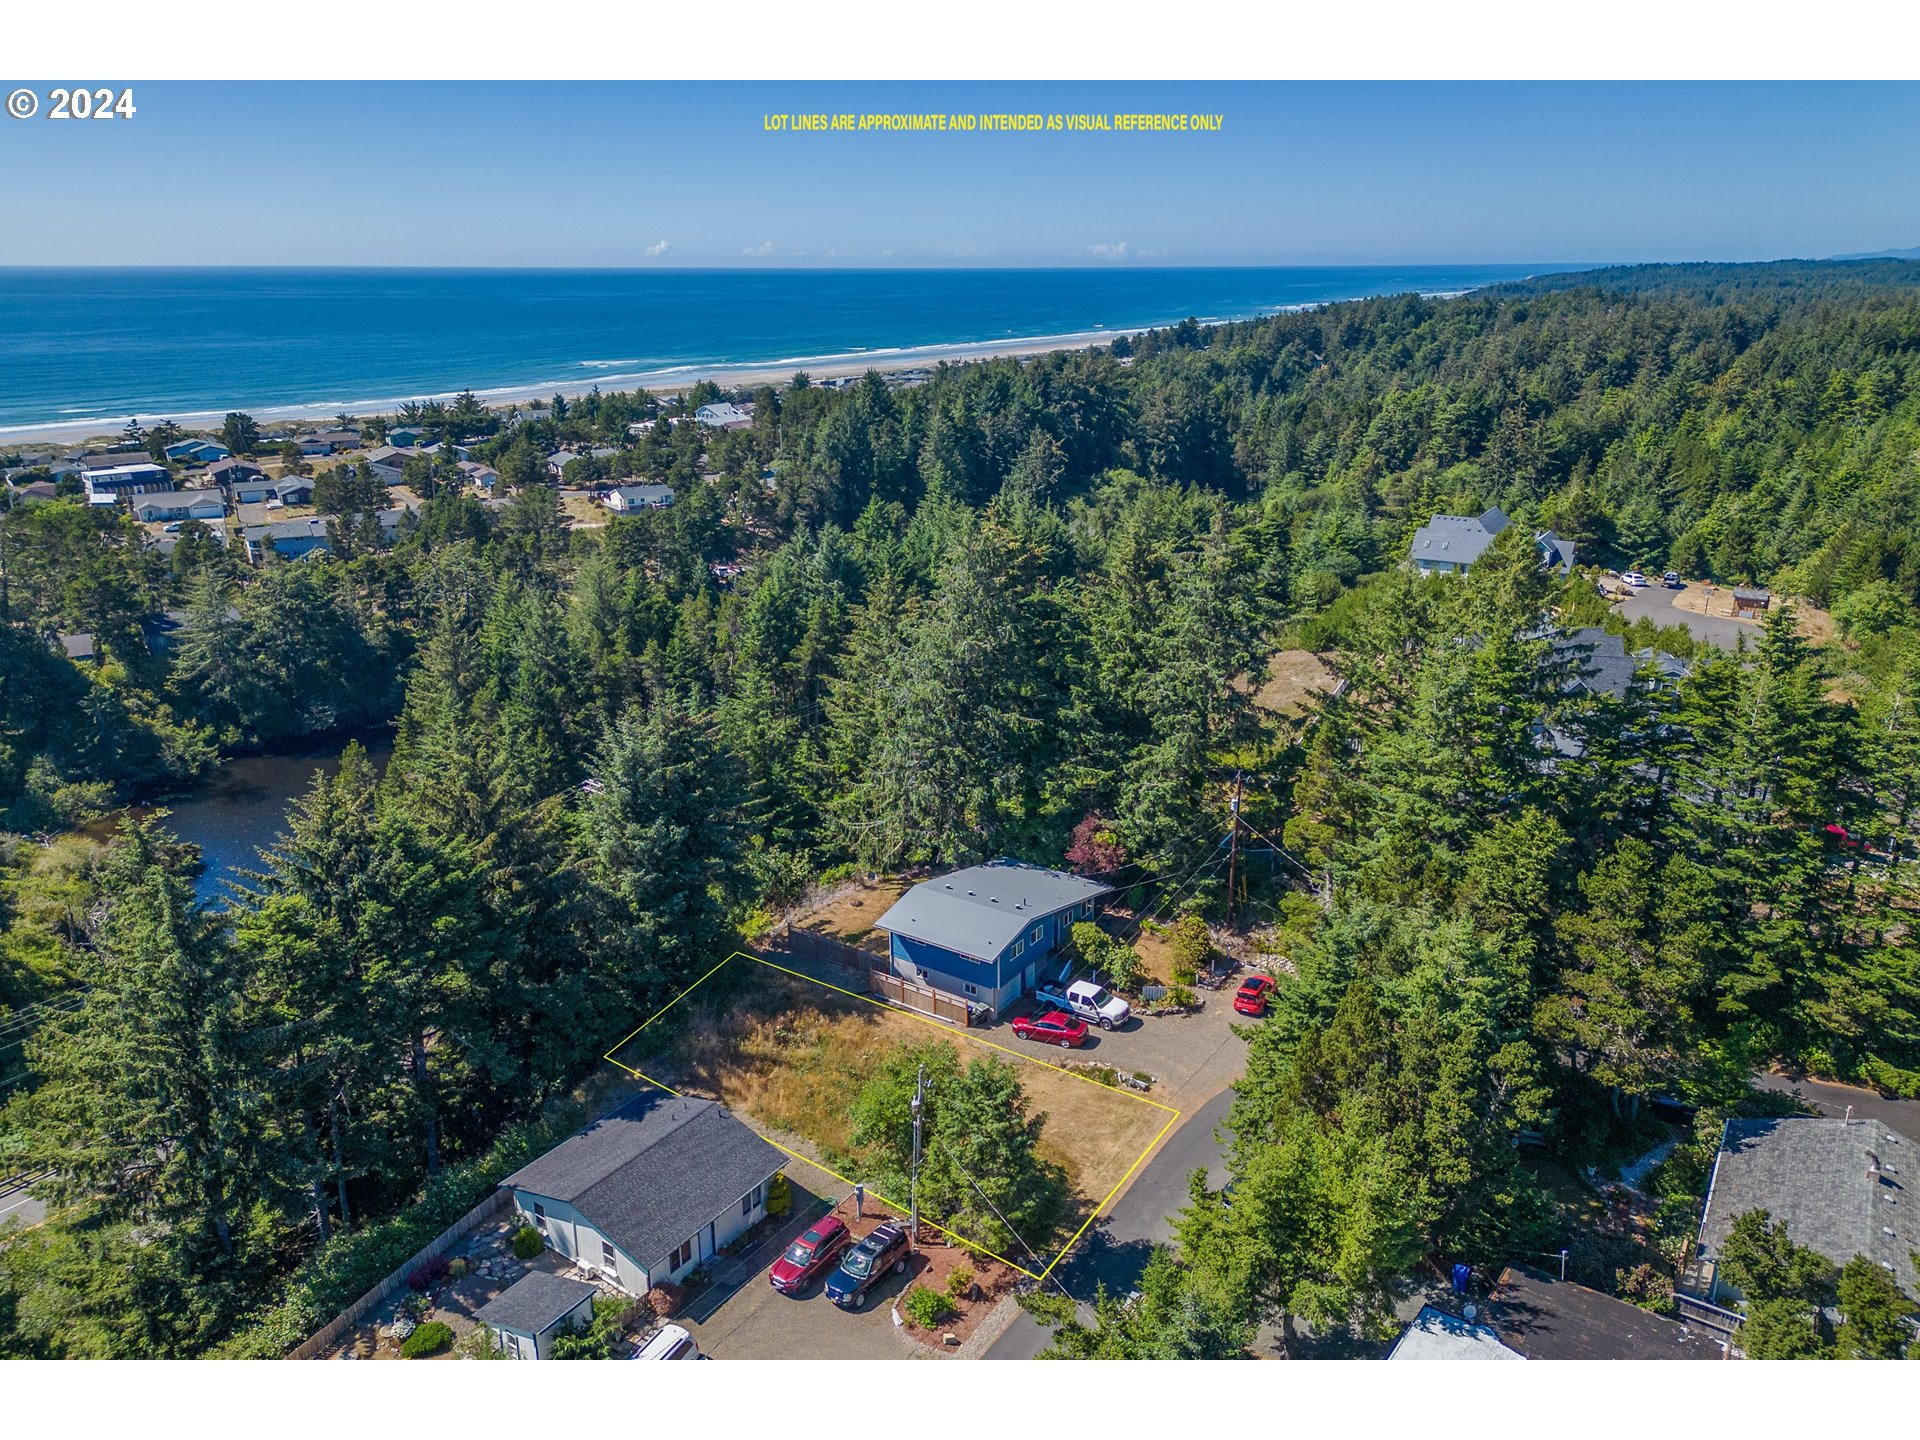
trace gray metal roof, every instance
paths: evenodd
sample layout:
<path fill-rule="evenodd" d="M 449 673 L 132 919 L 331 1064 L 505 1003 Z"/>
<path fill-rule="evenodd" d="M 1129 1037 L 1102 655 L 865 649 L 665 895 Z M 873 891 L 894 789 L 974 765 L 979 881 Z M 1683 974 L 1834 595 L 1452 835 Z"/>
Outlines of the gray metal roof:
<path fill-rule="evenodd" d="M 1876 1120 L 1790 1117 L 1729 1120 L 1716 1164 L 1700 1234 L 1704 1257 L 1715 1261 L 1736 1217 L 1748 1211 L 1765 1208 L 1776 1222 L 1785 1221 L 1790 1238 L 1842 1266 L 1859 1254 L 1887 1268 L 1906 1294 L 1920 1299 L 1920 1279 L 1911 1256 L 1920 1243 L 1920 1146 Z"/>
<path fill-rule="evenodd" d="M 994 959 L 1032 923 L 1110 892 L 1110 887 L 1076 875 L 1010 859 L 999 859 L 916 884 L 876 922 L 878 928 L 980 960 Z"/>
<path fill-rule="evenodd" d="M 536 1269 L 520 1279 L 475 1313 L 474 1322 L 536 1337 L 543 1334 L 597 1293 L 592 1284 Z"/>
<path fill-rule="evenodd" d="M 672 487 L 664 484 L 650 484 L 644 485 L 615 487 L 610 494 L 619 498 L 625 504 L 639 503 L 652 504 L 663 499 L 671 501 L 673 497 Z"/>
<path fill-rule="evenodd" d="M 501 1182 L 506 1187 L 571 1205 L 639 1265 L 650 1268 L 712 1220 L 727 1212 L 785 1163 L 785 1156 L 715 1102 L 648 1090 L 582 1130 Z"/>

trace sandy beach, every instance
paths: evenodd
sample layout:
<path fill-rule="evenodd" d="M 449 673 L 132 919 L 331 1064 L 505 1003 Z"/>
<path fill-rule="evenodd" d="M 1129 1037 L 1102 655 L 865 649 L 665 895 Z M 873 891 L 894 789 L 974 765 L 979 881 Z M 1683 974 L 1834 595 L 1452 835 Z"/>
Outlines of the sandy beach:
<path fill-rule="evenodd" d="M 883 373 L 1001 357 L 1020 357 L 1109 345 L 1120 335 L 1143 334 L 1142 330 L 1100 330 L 1069 334 L 856 352 L 764 362 L 602 373 L 588 377 L 475 390 L 476 396 L 489 407 L 505 409 L 560 395 L 572 400 L 596 388 L 604 393 L 642 388 L 658 394 L 679 394 L 706 380 L 728 387 L 784 384 L 799 370 L 818 380 L 858 376 L 874 370 Z M 262 423 L 327 422 L 342 414 L 356 417 L 391 413 L 406 401 L 452 400 L 462 391 L 451 391 L 314 404 L 255 407 L 248 411 Z M 129 417 L 96 417 L 74 422 L 0 427 L 0 448 L 47 442 L 71 443 L 118 436 Z M 246 408 L 237 405 L 192 413 L 140 414 L 136 417 L 146 427 L 167 419 L 189 431 L 217 429 L 229 409 Z"/>

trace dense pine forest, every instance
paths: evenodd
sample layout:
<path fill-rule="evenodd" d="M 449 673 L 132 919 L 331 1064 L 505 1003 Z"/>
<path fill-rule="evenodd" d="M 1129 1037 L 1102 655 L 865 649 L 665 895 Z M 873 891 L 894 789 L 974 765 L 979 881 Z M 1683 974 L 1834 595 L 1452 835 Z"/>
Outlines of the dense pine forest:
<path fill-rule="evenodd" d="M 1009 855 L 1056 865 L 1090 857 L 1140 910 L 1175 900 L 1288 962 L 1273 1015 L 1256 1026 L 1233 1117 L 1233 1203 L 1200 1189 L 1136 1303 L 1061 1332 L 1067 1354 L 1232 1354 L 1264 1324 L 1367 1336 L 1383 1326 L 1392 1281 L 1435 1254 L 1491 1262 L 1568 1243 L 1562 1197 L 1537 1157 L 1566 1171 L 1644 1150 L 1654 1100 L 1697 1105 L 1705 1137 L 1770 1062 L 1920 1094 L 1920 961 L 1911 884 L 1920 844 L 1920 262 L 1601 270 L 1437 300 L 1400 296 L 1209 328 L 1189 322 L 1094 350 L 941 368 L 922 386 L 792 384 L 755 391 L 750 429 L 674 423 L 696 396 L 558 399 L 512 424 L 474 404 L 410 406 L 404 419 L 496 466 L 510 499 L 486 505 L 429 465 L 409 477 L 425 505 L 388 535 L 368 473 L 321 465 L 316 498 L 334 518 L 332 556 L 252 567 L 190 522 L 163 560 L 123 512 L 60 498 L 0 514 L 0 1050 L 0 1172 L 47 1170 L 48 1223 L 0 1245 L 0 1356 L 278 1355 L 576 1121 L 567 1100 L 612 1040 L 770 918 L 836 878 Z M 1585 570 L 1633 565 L 1772 590 L 1832 614 L 1834 639 L 1810 641 L 1788 604 L 1737 654 L 1641 633 L 1692 663 L 1684 679 L 1600 695 L 1576 684 L 1553 627 L 1619 625 Z M 356 748 L 296 806 L 280 843 L 223 907 L 194 900 L 195 857 L 154 820 L 128 821 L 103 845 L 100 815 L 178 792 L 225 756 L 392 725 L 384 772 Z M 1683 1144 L 1653 1182 L 1671 1197 L 1658 1245 L 1582 1256 L 1591 1284 L 1658 1301 L 1696 1217 L 1707 1149 Z M 1469 576 L 1424 581 L 1402 564 L 1415 526 L 1495 504 L 1519 520 Z M 570 528 L 543 459 L 568 447 L 568 483 L 636 477 L 673 486 L 671 508 Z M 1312 649 L 1349 685 L 1293 722 L 1252 703 L 1271 653 Z M 1235 777 L 1276 860 L 1231 898 L 1210 872 Z M 1580 547 L 1573 576 L 1545 573 L 1527 536 L 1548 526 Z M 99 662 L 69 660 L 57 636 L 94 635 Z M 161 645 L 151 617 L 185 612 Z"/>

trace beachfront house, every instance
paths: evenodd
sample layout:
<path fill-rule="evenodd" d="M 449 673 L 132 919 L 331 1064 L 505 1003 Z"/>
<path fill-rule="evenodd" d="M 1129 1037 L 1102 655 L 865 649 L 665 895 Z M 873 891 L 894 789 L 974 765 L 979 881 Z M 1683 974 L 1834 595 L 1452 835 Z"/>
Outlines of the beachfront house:
<path fill-rule="evenodd" d="M 86 469 L 80 472 L 90 505 L 115 505 L 123 498 L 148 492 L 172 488 L 171 472 L 164 466 L 147 459 Z"/>
<path fill-rule="evenodd" d="M 142 523 L 196 520 L 214 523 L 225 516 L 225 504 L 222 492 L 214 486 L 151 492 L 137 496 L 132 500 L 132 511 L 136 520 Z"/>
<path fill-rule="evenodd" d="M 1074 923 L 1093 918 L 1098 900 L 1111 888 L 1087 878 L 1011 859 L 999 859 L 916 884 L 875 923 L 889 937 L 890 970 L 902 980 L 1000 1010 L 1044 980 L 1056 980 L 1057 963 Z"/>
<path fill-rule="evenodd" d="M 1409 557 L 1420 574 L 1465 573 L 1487 550 L 1495 538 L 1512 524 L 1510 519 L 1497 505 L 1477 516 L 1468 517 L 1438 514 L 1415 532 Z M 1569 573 L 1574 556 L 1574 544 L 1544 529 L 1535 536 L 1542 564 L 1563 574 Z"/>
<path fill-rule="evenodd" d="M 221 443 L 205 439 L 190 438 L 174 442 L 163 449 L 166 459 L 188 465 L 204 465 L 230 458 L 231 451 Z"/>
<path fill-rule="evenodd" d="M 519 1213 L 545 1237 L 548 1247 L 633 1295 L 642 1296 L 655 1286 L 680 1281 L 765 1217 L 769 1184 L 787 1158 L 716 1102 L 651 1089 L 632 1098 L 502 1181 Z"/>
<path fill-rule="evenodd" d="M 604 503 L 609 510 L 616 514 L 631 514 L 646 510 L 666 508 L 673 503 L 674 497 L 671 487 L 663 484 L 648 484 L 616 487 L 608 492 Z"/>

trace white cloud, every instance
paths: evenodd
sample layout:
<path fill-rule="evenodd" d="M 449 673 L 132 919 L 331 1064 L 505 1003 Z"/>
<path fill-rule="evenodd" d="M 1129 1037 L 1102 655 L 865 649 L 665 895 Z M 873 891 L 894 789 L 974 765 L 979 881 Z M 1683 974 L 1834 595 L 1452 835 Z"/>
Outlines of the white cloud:
<path fill-rule="evenodd" d="M 1128 242 L 1122 241 L 1112 244 L 1101 243 L 1092 245 L 1087 252 L 1094 258 L 1123 260 L 1129 257 Z"/>
<path fill-rule="evenodd" d="M 743 257 L 754 258 L 762 258 L 771 256 L 774 252 L 774 242 L 767 240 L 756 246 L 746 248 L 742 252 Z"/>
<path fill-rule="evenodd" d="M 666 254 L 670 248 L 669 240 L 662 239 L 645 248 L 644 253 L 648 258 L 657 258 Z"/>

